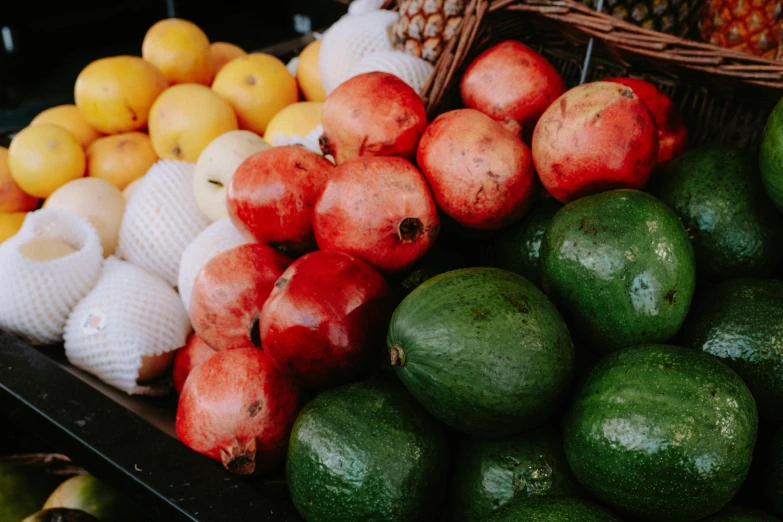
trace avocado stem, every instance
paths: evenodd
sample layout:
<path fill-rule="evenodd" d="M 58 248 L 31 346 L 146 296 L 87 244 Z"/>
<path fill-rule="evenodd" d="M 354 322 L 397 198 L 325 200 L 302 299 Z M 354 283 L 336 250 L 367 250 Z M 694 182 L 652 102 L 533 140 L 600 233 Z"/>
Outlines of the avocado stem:
<path fill-rule="evenodd" d="M 405 353 L 401 345 L 395 343 L 390 350 L 390 361 L 392 366 L 397 366 L 404 367 L 406 360 Z"/>

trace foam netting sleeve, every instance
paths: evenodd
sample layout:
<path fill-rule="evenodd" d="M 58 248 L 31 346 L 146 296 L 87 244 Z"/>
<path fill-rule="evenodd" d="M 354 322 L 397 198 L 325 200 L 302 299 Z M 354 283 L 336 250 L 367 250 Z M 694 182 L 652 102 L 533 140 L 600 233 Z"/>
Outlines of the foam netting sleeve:
<path fill-rule="evenodd" d="M 368 54 L 361 58 L 349 71 L 346 79 L 365 73 L 378 71 L 393 74 L 401 79 L 415 90 L 419 95 L 423 95 L 429 79 L 434 69 L 433 65 L 424 59 L 399 51 L 383 51 Z"/>
<path fill-rule="evenodd" d="M 320 138 L 323 134 L 323 127 L 320 123 L 311 131 L 306 135 L 296 135 L 288 136 L 280 134 L 275 135 L 272 139 L 272 145 L 276 147 L 281 146 L 300 145 L 311 151 L 322 155 L 322 151 L 320 147 Z"/>
<path fill-rule="evenodd" d="M 201 232 L 187 247 L 183 253 L 180 264 L 178 279 L 178 289 L 184 307 L 189 312 L 193 287 L 198 274 L 210 259 L 223 252 L 251 241 L 243 236 L 234 226 L 228 217 L 214 222 Z"/>
<path fill-rule="evenodd" d="M 352 67 L 367 54 L 383 51 L 393 51 L 390 33 L 391 27 L 398 18 L 398 13 L 384 9 L 361 14 L 344 16 L 329 28 L 323 36 L 319 57 L 319 67 L 322 83 L 325 91 L 328 95 L 338 86 L 348 78 L 348 74 Z"/>
<path fill-rule="evenodd" d="M 0 328 L 20 337 L 30 344 L 38 345 L 53 344 L 61 341 L 66 320 L 72 309 L 94 286 L 100 276 L 103 263 L 103 250 L 96 229 L 88 220 L 69 211 L 57 209 L 41 209 L 29 214 L 17 234 L 0 244 Z M 48 261 L 36 261 L 25 256 L 19 248 L 37 238 L 57 239 L 69 245 L 75 252 Z"/>
<path fill-rule="evenodd" d="M 128 202 L 119 235 L 118 256 L 160 276 L 172 286 L 176 285 L 181 257 L 185 249 L 211 222 L 200 210 L 193 196 L 194 164 L 175 160 L 159 160 L 148 170 L 133 196 Z"/>
<path fill-rule="evenodd" d="M 129 394 L 156 394 L 168 391 L 168 385 L 149 386 L 136 384 L 143 356 L 152 356 L 170 352 L 184 345 L 191 329 L 189 320 L 178 294 L 166 281 L 142 268 L 112 256 L 106 260 L 102 276 L 91 292 L 75 306 L 66 323 L 64 336 L 66 356 L 72 364 L 96 376 L 105 382 Z"/>

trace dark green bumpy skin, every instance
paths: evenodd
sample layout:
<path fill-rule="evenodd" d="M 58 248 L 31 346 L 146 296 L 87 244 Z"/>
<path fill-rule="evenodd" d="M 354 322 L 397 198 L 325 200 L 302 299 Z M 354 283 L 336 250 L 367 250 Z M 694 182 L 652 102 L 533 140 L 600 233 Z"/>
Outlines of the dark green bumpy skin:
<path fill-rule="evenodd" d="M 512 503 L 499 510 L 491 517 L 484 522 L 623 522 L 607 510 L 591 502 L 570 498 L 537 498 L 525 501 Z"/>
<path fill-rule="evenodd" d="M 541 286 L 541 269 L 540 250 L 545 231 L 555 214 L 564 206 L 553 198 L 546 198 L 536 204 L 535 208 L 520 221 L 504 230 L 492 239 L 492 244 L 495 256 L 495 264 L 500 268 L 520 274 L 539 287 Z"/>
<path fill-rule="evenodd" d="M 680 335 L 682 345 L 698 349 L 720 358 L 740 375 L 753 393 L 762 417 L 776 424 L 783 420 L 783 327 L 783 282 L 759 279 L 740 279 L 717 284 L 699 295 Z"/>
<path fill-rule="evenodd" d="M 760 510 L 742 507 L 734 505 L 729 505 L 716 514 L 705 519 L 703 522 L 780 522 L 780 519 L 767 514 Z"/>
<path fill-rule="evenodd" d="M 451 499 L 453 507 L 453 519 L 458 522 L 478 522 L 486 520 L 497 509 L 515 500 L 522 500 L 532 497 L 544 497 L 574 496 L 584 493 L 573 475 L 566 460 L 560 436 L 553 430 L 536 430 L 519 435 L 495 440 L 467 438 L 461 442 L 455 471 Z"/>
<path fill-rule="evenodd" d="M 778 265 L 783 254 L 783 220 L 766 194 L 755 164 L 741 149 L 727 146 L 714 146 L 692 150 L 673 162 L 663 171 L 653 176 L 647 190 L 673 209 L 688 230 L 693 242 L 699 278 L 726 279 L 737 277 L 769 276 Z"/>
<path fill-rule="evenodd" d="M 766 495 L 778 515 L 783 516 L 783 428 L 780 428 L 775 435 L 768 451 L 766 466 L 767 470 L 766 479 Z"/>
<path fill-rule="evenodd" d="M 752 395 L 740 377 L 717 359 L 695 350 L 665 345 L 649 345 L 621 350 L 602 359 L 588 376 L 565 421 L 564 438 L 566 455 L 576 477 L 594 495 L 622 510 L 647 520 L 665 522 L 695 521 L 716 512 L 729 502 L 741 486 L 749 470 L 758 427 L 757 413 Z"/>
<path fill-rule="evenodd" d="M 761 175 L 767 194 L 779 210 L 783 211 L 783 100 L 781 100 L 773 110 L 769 117 L 764 130 L 760 150 L 759 163 Z"/>
<path fill-rule="evenodd" d="M 447 462 L 446 442 L 440 426 L 396 383 L 365 381 L 330 390 L 319 395 L 302 410 L 292 430 L 286 469 L 287 480 L 292 499 L 300 514 L 307 522 L 422 521 L 434 520 L 432 510 L 437 507 L 445 477 Z"/>
<path fill-rule="evenodd" d="M 514 434 L 540 425 L 552 412 L 568 388 L 573 371 L 574 357 L 573 346 L 565 323 L 553 304 L 531 282 L 516 274 L 496 268 L 470 268 L 446 273 L 428 280 L 411 293 L 397 308 L 391 320 L 387 343 L 396 372 L 407 388 L 428 411 L 453 428 L 468 434 L 495 437 Z"/>
<path fill-rule="evenodd" d="M 542 247 L 543 288 L 568 318 L 573 319 L 579 339 L 597 351 L 606 353 L 628 346 L 668 340 L 677 333 L 687 315 L 695 287 L 695 265 L 693 249 L 685 229 L 677 217 L 665 204 L 643 192 L 622 189 L 610 191 L 580 199 L 567 205 L 555 215 L 546 233 Z"/>

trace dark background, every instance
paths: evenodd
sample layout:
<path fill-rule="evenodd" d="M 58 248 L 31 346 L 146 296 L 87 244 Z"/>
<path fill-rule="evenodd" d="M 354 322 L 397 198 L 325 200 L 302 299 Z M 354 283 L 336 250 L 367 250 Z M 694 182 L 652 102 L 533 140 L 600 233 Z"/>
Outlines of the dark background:
<path fill-rule="evenodd" d="M 326 28 L 346 12 L 348 0 L 215 0 L 211 1 L 163 0 L 77 0 L 43 4 L 26 0 L 0 0 L 0 128 L 0 132 L 18 129 L 25 126 L 36 114 L 45 108 L 64 103 L 72 103 L 74 82 L 81 69 L 95 59 L 121 54 L 140 55 L 142 42 L 147 29 L 158 20 L 174 15 L 194 22 L 203 29 L 211 41 L 228 41 L 250 51 L 300 36 L 308 24 L 315 30 Z M 10 33 L 12 49 L 3 41 Z M 294 19 L 300 19 L 298 27 Z"/>

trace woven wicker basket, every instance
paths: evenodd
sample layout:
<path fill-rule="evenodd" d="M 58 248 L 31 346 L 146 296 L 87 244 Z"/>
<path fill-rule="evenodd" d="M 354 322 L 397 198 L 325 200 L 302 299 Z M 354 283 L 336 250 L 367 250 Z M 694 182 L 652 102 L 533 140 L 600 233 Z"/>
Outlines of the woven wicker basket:
<path fill-rule="evenodd" d="M 783 95 L 783 64 L 715 46 L 645 29 L 596 11 L 572 0 L 469 0 L 460 32 L 446 47 L 425 90 L 425 99 L 430 116 L 460 105 L 458 83 L 464 69 L 479 53 L 494 44 L 507 39 L 520 40 L 541 52 L 560 71 L 569 88 L 580 83 L 590 40 L 594 41 L 586 77 L 587 82 L 615 76 L 632 76 L 650 81 L 670 95 L 681 111 L 688 129 L 690 144 L 727 143 L 748 147 L 757 145 L 766 120 L 773 106 Z M 388 0 L 384 7 L 394 8 L 396 1 Z"/>

